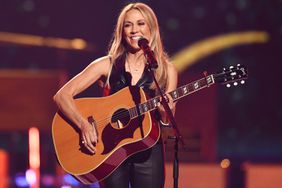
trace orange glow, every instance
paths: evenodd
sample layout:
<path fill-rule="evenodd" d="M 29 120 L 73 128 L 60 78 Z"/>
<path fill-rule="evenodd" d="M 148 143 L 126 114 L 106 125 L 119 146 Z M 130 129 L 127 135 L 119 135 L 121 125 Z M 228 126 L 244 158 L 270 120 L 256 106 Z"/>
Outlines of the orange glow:
<path fill-rule="evenodd" d="M 0 187 L 3 188 L 7 188 L 8 186 L 8 164 L 9 166 L 8 159 L 8 155 L 6 151 L 2 150 L 0 150 Z"/>
<path fill-rule="evenodd" d="M 190 45 L 176 54 L 172 57 L 172 61 L 176 66 L 180 73 L 181 72 L 185 70 L 190 66 L 196 63 L 197 61 L 222 50 L 233 47 L 238 45 L 249 44 L 260 43 L 264 43 L 268 42 L 269 38 L 269 34 L 265 32 L 259 31 L 249 31 L 245 32 L 239 32 L 227 34 L 216 36 L 202 40 L 191 45 Z"/>
<path fill-rule="evenodd" d="M 50 37 L 46 37 L 33 35 L 23 34 L 14 33 L 6 32 L 0 32 L 0 43 L 6 43 L 20 45 L 36 46 L 43 47 L 50 47 L 62 49 L 77 50 L 79 50 L 94 51 L 95 49 L 94 45 L 85 41 L 85 40 L 78 38 L 73 39 L 69 39 Z"/>
<path fill-rule="evenodd" d="M 33 172 L 35 172 L 35 182 L 29 187 L 34 188 L 39 188 L 40 166 L 40 144 L 39 131 L 38 129 L 33 127 L 29 129 L 29 160 L 30 170 Z"/>
<path fill-rule="evenodd" d="M 223 169 L 230 167 L 230 163 L 231 164 L 229 159 L 223 159 L 220 164 L 221 168 L 225 168 Z"/>
<path fill-rule="evenodd" d="M 75 49 L 84 49 L 88 46 L 87 45 L 86 41 L 85 41 L 81 39 L 73 39 L 71 42 L 72 47 Z"/>
<path fill-rule="evenodd" d="M 36 169 L 34 168 L 39 168 L 40 164 L 40 154 L 39 141 L 39 130 L 36 128 L 31 128 L 29 131 L 29 161 L 30 167 Z"/>

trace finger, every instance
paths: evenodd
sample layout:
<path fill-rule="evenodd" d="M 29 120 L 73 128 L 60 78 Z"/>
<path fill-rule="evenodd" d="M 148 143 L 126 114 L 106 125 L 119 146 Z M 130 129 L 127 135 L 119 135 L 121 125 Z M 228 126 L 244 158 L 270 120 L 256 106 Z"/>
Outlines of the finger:
<path fill-rule="evenodd" d="M 92 153 L 95 153 L 96 151 L 95 145 L 89 140 L 87 143 L 87 145 Z"/>
<path fill-rule="evenodd" d="M 96 125 L 92 124 L 88 124 L 90 125 L 89 132 L 90 142 L 95 145 L 96 144 L 98 140 L 97 135 L 97 133 L 94 126 Z"/>
<path fill-rule="evenodd" d="M 82 143 L 84 147 L 92 153 L 94 153 L 94 152 L 88 145 L 88 143 L 85 135 L 83 135 Z"/>
<path fill-rule="evenodd" d="M 161 102 L 157 102 L 159 103 L 156 103 L 156 107 L 158 107 L 160 109 L 162 106 Z"/>
<path fill-rule="evenodd" d="M 85 142 L 86 141 L 85 145 L 88 150 L 92 153 L 95 153 L 96 152 L 96 148 L 95 147 L 92 143 L 89 136 L 88 137 L 86 136 Z"/>
<path fill-rule="evenodd" d="M 95 154 L 95 150 L 91 149 L 91 147 L 87 144 L 84 145 L 84 146 L 87 150 L 93 154 Z"/>
<path fill-rule="evenodd" d="M 173 99 L 171 95 L 166 95 L 166 96 L 168 100 L 168 102 L 173 102 Z"/>
<path fill-rule="evenodd" d="M 86 139 L 85 135 L 82 135 L 82 144 L 86 144 Z"/>
<path fill-rule="evenodd" d="M 95 131 L 94 129 L 92 133 L 91 131 L 90 138 L 90 140 L 93 145 L 96 145 L 97 143 L 97 136 Z"/>
<path fill-rule="evenodd" d="M 88 120 L 88 125 L 87 127 L 90 138 L 91 143 L 96 144 L 97 142 L 97 137 L 95 125 L 94 122 L 95 124 L 94 120 L 90 120 L 92 119 Z"/>
<path fill-rule="evenodd" d="M 172 109 L 174 108 L 174 103 L 173 99 L 171 95 L 166 95 L 168 100 L 168 104 L 171 110 Z"/>
<path fill-rule="evenodd" d="M 170 99 L 169 105 L 170 109 L 173 109 L 174 107 L 173 101 L 171 100 Z"/>
<path fill-rule="evenodd" d="M 171 96 L 168 94 L 166 94 L 165 97 L 166 102 L 169 103 L 170 103 L 171 99 Z"/>

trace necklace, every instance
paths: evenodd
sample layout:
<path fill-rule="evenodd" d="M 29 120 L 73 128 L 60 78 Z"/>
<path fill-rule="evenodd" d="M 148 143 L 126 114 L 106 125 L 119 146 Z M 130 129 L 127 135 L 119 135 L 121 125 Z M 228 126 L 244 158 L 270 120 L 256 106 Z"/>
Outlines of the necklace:
<path fill-rule="evenodd" d="M 132 78 L 131 82 L 132 80 L 132 85 L 135 85 L 140 78 L 142 73 L 143 68 L 142 70 L 141 66 L 138 70 L 138 68 L 135 68 L 132 70 L 130 65 L 127 61 L 127 66 L 129 71 L 131 75 L 131 80 Z"/>
<path fill-rule="evenodd" d="M 132 73 L 137 73 L 142 71 L 143 70 L 142 67 L 136 68 L 138 67 L 136 67 L 132 69 L 131 65 L 128 63 L 127 62 L 129 72 Z"/>

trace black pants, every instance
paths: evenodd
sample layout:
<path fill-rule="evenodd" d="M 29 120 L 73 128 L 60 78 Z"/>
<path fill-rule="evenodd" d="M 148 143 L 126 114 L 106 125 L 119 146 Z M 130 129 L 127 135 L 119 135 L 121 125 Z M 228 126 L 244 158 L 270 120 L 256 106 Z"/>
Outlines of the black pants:
<path fill-rule="evenodd" d="M 111 174 L 108 178 L 104 180 L 104 186 L 107 188 L 128 188 L 130 183 L 131 188 L 164 188 L 164 175 L 165 177 L 164 168 L 164 150 L 163 145 L 160 140 L 156 145 L 149 149 L 136 154 L 130 157 Z"/>

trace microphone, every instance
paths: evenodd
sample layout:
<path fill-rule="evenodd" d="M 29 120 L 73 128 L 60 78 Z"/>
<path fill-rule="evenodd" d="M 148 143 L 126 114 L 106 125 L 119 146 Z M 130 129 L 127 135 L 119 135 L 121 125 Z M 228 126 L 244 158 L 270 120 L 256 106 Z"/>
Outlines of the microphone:
<path fill-rule="evenodd" d="M 147 39 L 142 37 L 141 36 L 138 40 L 138 46 L 142 49 L 147 60 L 147 62 L 150 67 L 150 68 L 154 69 L 158 68 L 158 64 L 155 57 L 154 53 L 150 48 L 148 44 L 149 43 Z"/>

